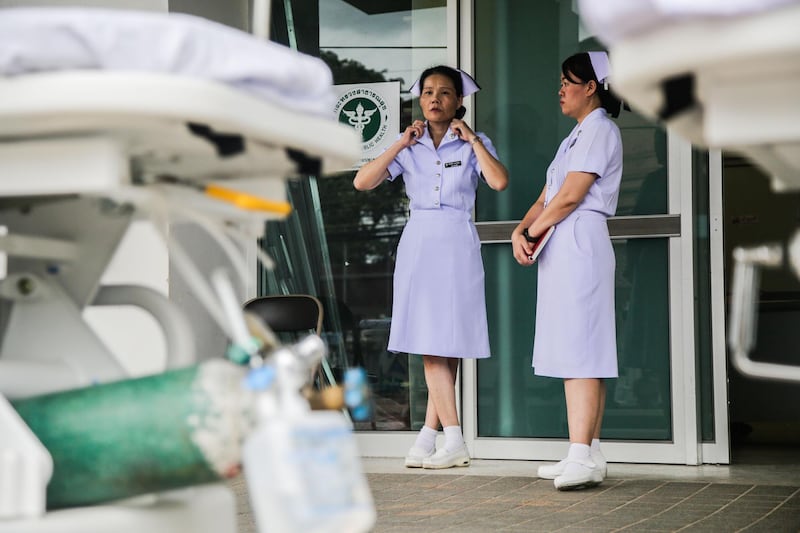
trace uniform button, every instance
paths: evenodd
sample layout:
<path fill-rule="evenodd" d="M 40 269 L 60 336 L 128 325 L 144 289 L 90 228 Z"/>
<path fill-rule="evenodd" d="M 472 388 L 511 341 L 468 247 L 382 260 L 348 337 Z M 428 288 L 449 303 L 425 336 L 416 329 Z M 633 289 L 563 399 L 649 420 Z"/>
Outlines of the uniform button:
<path fill-rule="evenodd" d="M 435 161 L 437 162 L 434 164 L 439 165 L 442 163 L 440 161 Z"/>
<path fill-rule="evenodd" d="M 439 205 L 439 201 L 434 201 L 434 205 L 438 205 L 437 206 Z"/>
<path fill-rule="evenodd" d="M 435 191 L 439 191 L 439 186 L 435 186 L 434 189 Z"/>
<path fill-rule="evenodd" d="M 436 177 L 440 177 L 441 175 L 440 173 L 436 173 L 435 175 Z"/>

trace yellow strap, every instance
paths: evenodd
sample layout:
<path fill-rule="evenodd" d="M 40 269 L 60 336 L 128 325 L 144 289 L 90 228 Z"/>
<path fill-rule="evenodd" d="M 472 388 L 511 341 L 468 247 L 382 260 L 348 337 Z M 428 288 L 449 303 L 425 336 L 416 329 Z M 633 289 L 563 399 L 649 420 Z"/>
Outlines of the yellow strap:
<path fill-rule="evenodd" d="M 281 202 L 269 200 L 239 191 L 211 184 L 207 186 L 205 191 L 208 196 L 230 203 L 242 209 L 256 211 L 261 211 L 287 215 L 292 211 L 291 205 L 287 202 Z"/>

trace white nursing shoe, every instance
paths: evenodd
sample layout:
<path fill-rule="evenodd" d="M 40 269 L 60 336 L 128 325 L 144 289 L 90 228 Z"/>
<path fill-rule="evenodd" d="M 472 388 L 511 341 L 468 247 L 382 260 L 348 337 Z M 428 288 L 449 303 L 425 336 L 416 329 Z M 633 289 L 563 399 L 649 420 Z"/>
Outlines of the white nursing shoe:
<path fill-rule="evenodd" d="M 470 458 L 465 444 L 458 449 L 449 452 L 444 448 L 439 449 L 431 456 L 423 460 L 422 467 L 426 469 L 441 469 L 455 467 L 465 467 L 470 465 Z"/>
<path fill-rule="evenodd" d="M 412 446 L 405 458 L 405 467 L 410 468 L 422 468 L 424 460 L 434 455 L 435 449 L 430 450 L 430 453 L 415 446 Z"/>
<path fill-rule="evenodd" d="M 537 474 L 539 478 L 546 479 L 554 479 L 563 474 L 568 459 L 563 459 L 557 463 L 550 465 L 544 465 L 538 468 Z M 603 480 L 607 475 L 607 462 L 601 451 L 591 451 L 591 460 L 599 467 Z"/>
<path fill-rule="evenodd" d="M 555 488 L 562 491 L 569 490 L 576 490 L 593 487 L 598 485 L 604 480 L 600 469 L 592 460 L 588 459 L 577 459 L 567 460 L 562 474 L 553 479 Z"/>

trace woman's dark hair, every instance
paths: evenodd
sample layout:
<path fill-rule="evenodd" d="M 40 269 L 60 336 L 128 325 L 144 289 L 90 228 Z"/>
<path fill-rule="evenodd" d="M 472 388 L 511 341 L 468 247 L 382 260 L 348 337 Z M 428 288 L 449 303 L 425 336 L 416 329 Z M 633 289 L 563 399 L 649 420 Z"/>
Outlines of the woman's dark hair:
<path fill-rule="evenodd" d="M 600 99 L 601 105 L 611 116 L 615 118 L 619 115 L 622 105 L 621 100 L 608 89 L 605 88 L 603 84 L 599 82 L 592 66 L 590 57 L 588 53 L 582 52 L 568 57 L 562 62 L 561 69 L 564 78 L 573 83 L 585 83 L 589 81 L 595 81 L 597 86 L 597 93 Z M 577 80 L 572 77 L 577 77 Z"/>
<path fill-rule="evenodd" d="M 461 75 L 457 70 L 445 65 L 438 65 L 425 69 L 420 76 L 419 81 L 420 91 L 424 86 L 424 82 L 427 77 L 434 74 L 440 74 L 449 78 L 453 83 L 458 97 L 463 96 L 463 85 Z M 455 116 L 456 118 L 460 119 L 464 117 L 466 113 L 466 108 L 462 105 L 457 110 Z"/>

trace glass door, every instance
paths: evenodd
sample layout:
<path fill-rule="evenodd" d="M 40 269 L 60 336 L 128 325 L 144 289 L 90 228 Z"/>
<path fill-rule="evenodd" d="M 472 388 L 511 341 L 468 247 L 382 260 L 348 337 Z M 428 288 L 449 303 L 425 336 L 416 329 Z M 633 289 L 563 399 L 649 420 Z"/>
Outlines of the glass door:
<path fill-rule="evenodd" d="M 471 10 L 472 34 L 463 34 L 474 54 L 461 59 L 474 62 L 473 69 L 483 88 L 476 98 L 474 123 L 494 140 L 512 178 L 506 193 L 479 193 L 476 220 L 483 245 L 493 358 L 464 365 L 463 398 L 464 425 L 475 458 L 560 459 L 566 450 L 567 424 L 562 381 L 534 376 L 530 368 L 536 295 L 536 269 L 517 266 L 510 252 L 508 235 L 542 189 L 544 172 L 558 145 L 575 124 L 560 114 L 557 97 L 561 59 L 576 52 L 603 49 L 581 26 L 573 1 L 543 2 L 462 1 L 462 9 Z M 697 464 L 701 459 L 698 411 L 695 337 L 693 162 L 691 147 L 634 112 L 623 112 L 617 121 L 623 135 L 625 167 L 617 215 L 608 222 L 616 256 L 616 301 L 620 378 L 610 381 L 602 439 L 610 461 Z"/>

